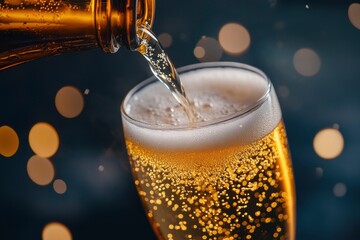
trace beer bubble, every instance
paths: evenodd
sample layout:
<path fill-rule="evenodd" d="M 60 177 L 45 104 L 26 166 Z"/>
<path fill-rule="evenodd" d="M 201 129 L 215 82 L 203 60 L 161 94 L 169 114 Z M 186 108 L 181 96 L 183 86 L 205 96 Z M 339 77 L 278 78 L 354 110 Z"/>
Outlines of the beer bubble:
<path fill-rule="evenodd" d="M 203 103 L 202 107 L 206 109 L 207 108 L 212 108 L 213 106 L 213 104 L 211 103 Z"/>
<path fill-rule="evenodd" d="M 239 55 L 244 52 L 249 48 L 251 40 L 250 35 L 247 29 L 243 26 L 237 23 L 229 23 L 227 24 L 226 24 L 221 28 L 218 36 L 220 45 L 225 52 L 231 55 Z"/>
<path fill-rule="evenodd" d="M 69 229 L 64 224 L 57 222 L 53 222 L 48 224 L 44 227 L 44 228 L 42 232 L 42 240 L 72 240 L 73 238 L 71 233 Z"/>
<path fill-rule="evenodd" d="M 333 192 L 336 197 L 342 197 L 346 195 L 347 189 L 346 185 L 343 183 L 337 183 L 333 188 Z"/>
<path fill-rule="evenodd" d="M 303 48 L 301 49 L 300 49 L 294 54 L 293 61 L 294 66 L 297 72 L 302 75 L 308 77 L 316 75 L 319 71 L 321 67 L 321 60 L 319 56 L 314 50 L 307 48 Z"/>
<path fill-rule="evenodd" d="M 136 178 L 135 183 L 141 189 L 139 193 L 148 209 L 147 215 L 154 219 L 160 231 L 168 237 L 170 232 L 175 239 L 185 239 L 188 234 L 200 236 L 204 239 L 226 239 L 230 237 L 256 239 L 262 234 L 261 225 L 276 232 L 281 239 L 285 238 L 285 234 L 292 231 L 288 228 L 292 223 L 293 216 L 292 207 L 292 196 L 286 162 L 280 163 L 288 158 L 288 153 L 284 151 L 286 157 L 281 160 L 274 158 L 273 152 L 267 149 L 279 147 L 279 143 L 274 142 L 274 136 L 284 133 L 283 122 L 275 130 L 263 139 L 246 146 L 239 146 L 239 151 L 234 158 L 233 146 L 214 150 L 199 151 L 195 155 L 190 151 L 182 151 L 174 154 L 167 151 L 160 153 L 155 149 L 144 148 L 135 142 L 128 140 L 127 144 Z M 259 191 L 254 190 L 251 186 L 256 186 Z M 256 205 L 256 207 L 251 207 L 247 204 Z"/>
<path fill-rule="evenodd" d="M 354 27 L 360 30 L 360 3 L 353 3 L 349 6 L 348 11 L 348 16 L 351 23 Z"/>
<path fill-rule="evenodd" d="M 62 180 L 60 179 L 58 179 L 54 181 L 53 186 L 55 192 L 59 194 L 63 194 L 67 191 L 67 187 L 66 183 Z"/>
<path fill-rule="evenodd" d="M 174 112 L 174 109 L 171 107 L 166 107 L 165 111 L 168 112 L 172 112 L 170 113 Z"/>
<path fill-rule="evenodd" d="M 35 124 L 30 130 L 28 138 L 30 146 L 33 151 L 33 152 L 42 157 L 47 158 L 52 156 L 57 152 L 59 145 L 59 137 L 57 132 L 55 128 L 49 124 L 44 122 L 42 122 Z"/>
<path fill-rule="evenodd" d="M 314 149 L 318 156 L 325 159 L 331 159 L 335 158 L 339 156 L 343 150 L 344 146 L 344 139 L 341 133 L 338 129 L 331 128 L 327 128 L 318 132 L 315 137 L 313 141 L 313 145 Z"/>
<path fill-rule="evenodd" d="M 55 98 L 55 105 L 58 111 L 63 117 L 68 118 L 74 118 L 78 116 L 82 112 L 84 105 L 84 100 L 83 96 L 80 91 L 76 88 L 71 86 L 65 86 L 58 91 Z M 87 94 L 90 92 L 85 90 L 85 94 Z"/>
<path fill-rule="evenodd" d="M 44 186 L 50 184 L 53 180 L 55 174 L 55 170 L 53 165 L 51 161 L 48 159 L 40 157 L 35 155 L 30 158 L 27 163 L 27 172 L 30 179 L 35 183 L 41 186 Z"/>
<path fill-rule="evenodd" d="M 194 107 L 197 108 L 199 107 L 199 100 L 196 98 L 195 97 L 192 101 Z"/>
<path fill-rule="evenodd" d="M 0 129 L 0 154 L 6 157 L 10 157 L 14 155 L 17 151 L 19 146 L 19 139 L 17 134 L 14 129 L 8 126 L 1 126 Z"/>

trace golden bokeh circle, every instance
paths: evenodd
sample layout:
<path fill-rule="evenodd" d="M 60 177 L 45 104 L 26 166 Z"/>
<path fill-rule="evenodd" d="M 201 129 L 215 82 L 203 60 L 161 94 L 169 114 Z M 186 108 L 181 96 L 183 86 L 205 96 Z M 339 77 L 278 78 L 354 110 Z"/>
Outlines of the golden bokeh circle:
<path fill-rule="evenodd" d="M 318 156 L 325 159 L 333 159 L 337 157 L 342 153 L 344 146 L 344 140 L 343 136 L 339 130 L 337 129 L 331 128 L 327 128 L 318 132 L 315 137 L 313 141 L 313 145 L 314 149 Z"/>
<path fill-rule="evenodd" d="M 197 57 L 200 62 L 208 62 L 217 61 L 221 59 L 223 52 L 219 43 L 215 38 L 203 36 L 198 42 L 195 48 L 194 49 L 194 53 L 195 57 Z"/>
<path fill-rule="evenodd" d="M 19 147 L 19 139 L 17 134 L 14 129 L 8 126 L 1 126 L 0 129 L 0 154 L 6 157 L 10 157 L 14 155 L 17 151 Z"/>
<path fill-rule="evenodd" d="M 219 41 L 220 44 L 223 50 L 229 54 L 234 55 L 239 55 L 244 52 L 249 48 L 251 41 L 250 33 L 249 32 L 243 25 L 236 23 L 228 23 L 223 26 L 220 30 L 218 35 Z"/>
<path fill-rule="evenodd" d="M 73 238 L 71 233 L 68 227 L 67 228 L 64 224 L 57 222 L 54 222 L 47 224 L 44 228 L 42 232 L 42 240 L 72 240 Z"/>
<path fill-rule="evenodd" d="M 29 133 L 29 138 L 28 136 L 30 146 L 33 151 L 33 152 L 42 157 L 47 158 L 53 156 L 57 151 L 59 147 L 59 137 L 57 132 L 55 128 L 49 124 L 44 122 L 40 122 L 40 123 L 35 124 L 31 129 Z"/>
<path fill-rule="evenodd" d="M 163 34 L 159 34 L 158 39 L 160 42 L 162 46 L 162 47 L 167 48 L 168 48 L 172 45 L 173 41 L 173 40 L 172 36 L 168 33 L 161 33 Z"/>
<path fill-rule="evenodd" d="M 354 27 L 360 30 L 360 3 L 353 3 L 349 6 L 348 11 L 348 16 L 350 21 Z"/>
<path fill-rule="evenodd" d="M 60 179 L 58 179 L 54 181 L 53 184 L 54 191 L 59 194 L 63 194 L 67 191 L 67 187 L 66 183 L 62 180 Z"/>
<path fill-rule="evenodd" d="M 34 155 L 28 160 L 27 165 L 27 171 L 28 175 L 33 182 L 41 186 L 44 186 L 49 184 L 53 181 L 55 174 L 55 170 L 53 165 L 51 161 L 48 159 L 40 157 L 41 156 Z"/>
<path fill-rule="evenodd" d="M 61 115 L 66 118 L 74 118 L 80 115 L 84 107 L 84 99 L 82 93 L 76 88 L 72 86 L 65 86 L 58 91 L 55 97 L 55 104 L 56 108 Z"/>
<path fill-rule="evenodd" d="M 308 77 L 316 75 L 319 71 L 321 67 L 321 60 L 319 56 L 314 50 L 307 48 L 303 48 L 301 49 L 300 49 L 294 54 L 293 61 L 294 66 L 297 72 L 302 75 Z"/>
<path fill-rule="evenodd" d="M 205 55 L 205 50 L 204 48 L 200 46 L 196 46 L 194 49 L 194 56 L 199 59 L 204 57 Z"/>

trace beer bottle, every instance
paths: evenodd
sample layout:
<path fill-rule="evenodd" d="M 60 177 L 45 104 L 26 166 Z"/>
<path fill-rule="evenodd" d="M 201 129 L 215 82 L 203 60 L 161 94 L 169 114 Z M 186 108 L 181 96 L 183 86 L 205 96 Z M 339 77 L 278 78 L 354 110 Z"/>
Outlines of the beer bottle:
<path fill-rule="evenodd" d="M 8 68 L 25 62 L 47 56 L 96 48 L 101 48 L 104 52 L 115 53 L 120 47 L 124 46 L 132 50 L 136 49 L 139 43 L 137 32 L 138 26 L 146 24 L 152 26 L 155 6 L 155 0 L 0 0 L 0 70 Z"/>

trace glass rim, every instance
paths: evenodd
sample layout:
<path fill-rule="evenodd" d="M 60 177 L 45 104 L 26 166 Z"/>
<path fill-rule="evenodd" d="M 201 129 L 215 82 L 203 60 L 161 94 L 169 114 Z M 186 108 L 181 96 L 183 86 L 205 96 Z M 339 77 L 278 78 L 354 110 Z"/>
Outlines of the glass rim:
<path fill-rule="evenodd" d="M 124 98 L 121 105 L 121 114 L 124 119 L 129 122 L 139 127 L 144 128 L 156 130 L 184 130 L 197 129 L 210 126 L 221 124 L 236 119 L 241 118 L 253 112 L 266 102 L 270 95 L 270 92 L 272 88 L 272 85 L 270 80 L 264 72 L 257 68 L 243 63 L 223 61 L 215 62 L 200 63 L 192 64 L 177 68 L 177 71 L 180 75 L 187 72 L 192 71 L 209 68 L 217 68 L 228 67 L 232 68 L 241 69 L 252 72 L 262 77 L 266 82 L 267 86 L 263 94 L 256 101 L 245 108 L 239 111 L 229 115 L 209 121 L 205 122 L 197 122 L 191 125 L 189 124 L 185 124 L 174 126 L 165 125 L 165 126 L 147 123 L 136 119 L 128 115 L 125 110 L 126 103 L 138 92 L 149 85 L 156 82 L 160 82 L 155 76 L 151 76 L 138 84 L 129 91 Z"/>

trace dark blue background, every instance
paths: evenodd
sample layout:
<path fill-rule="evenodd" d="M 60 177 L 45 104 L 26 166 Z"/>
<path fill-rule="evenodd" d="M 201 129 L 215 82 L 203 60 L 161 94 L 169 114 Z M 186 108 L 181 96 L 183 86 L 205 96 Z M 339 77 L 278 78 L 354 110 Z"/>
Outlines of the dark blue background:
<path fill-rule="evenodd" d="M 139 54 L 122 49 L 116 54 L 105 54 L 98 50 L 45 58 L 0 72 L 0 126 L 9 125 L 17 131 L 20 139 L 20 147 L 16 155 L 10 158 L 0 157 L 0 239 L 40 239 L 43 227 L 49 222 L 60 221 L 69 227 L 75 239 L 155 239 L 144 213 L 131 178 L 130 170 L 124 147 L 121 125 L 120 106 L 122 99 L 131 88 L 151 74 L 144 60 Z M 297 202 L 297 239 L 350 239 L 359 239 L 360 227 L 360 125 L 360 30 L 352 26 L 348 18 L 348 6 L 355 1 L 247 0 L 184 0 L 180 1 L 158 0 L 154 28 L 157 33 L 167 32 L 173 36 L 173 43 L 168 52 L 177 67 L 198 62 L 192 51 L 202 35 L 217 38 L 220 27 L 229 22 L 239 22 L 249 30 L 252 44 L 246 53 L 236 57 L 223 54 L 222 60 L 241 62 L 261 68 L 270 78 L 276 89 L 285 85 L 290 93 L 288 97 L 279 97 L 288 134 L 292 155 L 296 182 Z M 56 168 L 56 177 L 66 180 L 68 191 L 63 195 L 57 195 L 51 186 L 41 187 L 31 182 L 26 171 L 26 164 L 32 153 L 27 140 L 29 131 L 34 124 L 41 121 L 49 122 L 56 128 L 60 137 L 60 149 L 52 159 Z M 345 140 L 344 152 L 337 158 L 330 161 L 319 158 L 314 151 L 312 143 L 317 131 L 337 123 Z M 55 110 L 54 99 L 57 91 L 65 85 L 77 86 L 81 91 L 89 89 L 90 93 L 85 96 L 85 108 L 81 115 L 74 119 L 65 119 Z M 298 49 L 307 47 L 315 50 L 320 56 L 322 65 L 319 73 L 312 77 L 304 77 L 297 73 L 293 65 L 293 56 Z M 346 196 L 336 198 L 332 188 L 339 181 L 347 186 Z M 323 177 L 318 177 L 315 170 L 318 166 L 323 169 Z M 97 170 L 100 163 L 106 168 L 102 173 Z M 283 23 L 281 29 L 273 27 L 279 21 Z"/>

